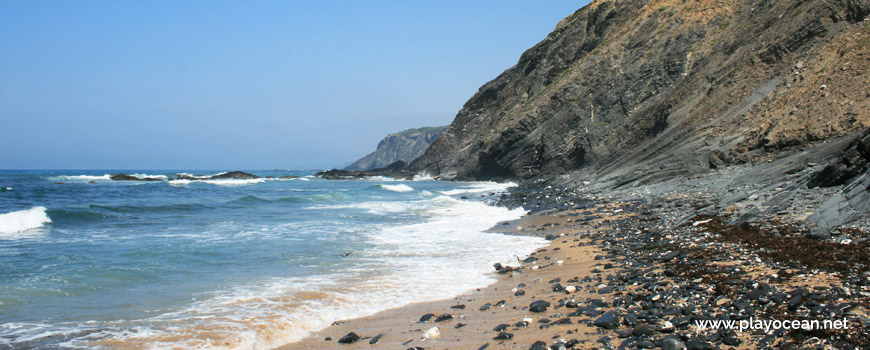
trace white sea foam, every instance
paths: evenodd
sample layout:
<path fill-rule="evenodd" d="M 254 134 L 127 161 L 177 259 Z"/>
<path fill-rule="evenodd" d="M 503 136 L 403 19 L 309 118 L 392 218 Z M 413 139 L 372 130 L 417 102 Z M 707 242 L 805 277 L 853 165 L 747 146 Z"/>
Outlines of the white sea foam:
<path fill-rule="evenodd" d="M 169 178 L 165 175 L 152 175 L 148 174 L 137 173 L 131 175 L 140 178 L 157 178 L 159 179 L 166 180 Z"/>
<path fill-rule="evenodd" d="M 510 188 L 518 185 L 515 183 L 507 182 L 503 183 L 487 182 L 468 183 L 461 188 L 440 192 L 443 194 L 451 196 L 455 195 L 476 193 L 495 192 L 502 192 Z"/>
<path fill-rule="evenodd" d="M 94 181 L 107 180 L 111 180 L 110 174 L 99 175 L 101 176 L 87 175 L 66 175 L 50 177 L 49 180 L 56 181 Z"/>
<path fill-rule="evenodd" d="M 417 174 L 413 177 L 413 181 L 431 181 L 435 179 L 429 174 L 425 172 L 423 172 L 418 174 Z"/>
<path fill-rule="evenodd" d="M 30 209 L 11 212 L 10 213 L 0 214 L 0 238 L 16 238 L 9 235 L 22 232 L 33 229 L 38 228 L 51 221 L 46 212 L 46 207 L 37 206 Z"/>
<path fill-rule="evenodd" d="M 413 188 L 409 186 L 404 184 L 388 185 L 384 184 L 380 184 L 379 187 L 385 190 L 396 192 L 410 192 L 414 190 Z"/>

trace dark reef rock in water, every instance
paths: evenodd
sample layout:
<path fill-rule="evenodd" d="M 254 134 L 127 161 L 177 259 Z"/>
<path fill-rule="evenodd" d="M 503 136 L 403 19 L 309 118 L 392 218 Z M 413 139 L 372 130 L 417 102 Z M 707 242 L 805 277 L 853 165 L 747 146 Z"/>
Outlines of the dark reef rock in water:
<path fill-rule="evenodd" d="M 236 179 L 258 179 L 262 177 L 256 175 L 240 171 L 232 171 L 228 172 L 209 176 L 203 175 L 197 175 L 177 174 L 175 179 L 180 180 L 213 180 Z"/>
<path fill-rule="evenodd" d="M 110 176 L 110 179 L 117 181 L 163 181 L 163 179 L 150 177 L 144 177 L 142 178 L 130 175 L 123 173 L 119 173 Z"/>
<path fill-rule="evenodd" d="M 258 179 L 261 177 L 256 175 L 244 172 L 238 171 L 233 171 L 215 175 L 208 178 L 209 180 L 230 179 Z"/>
<path fill-rule="evenodd" d="M 390 177 L 398 179 L 411 179 L 417 174 L 404 161 L 397 161 L 386 167 L 363 171 L 355 171 L 336 169 L 318 172 L 314 175 L 324 179 L 331 180 L 338 180 L 361 179 L 369 177 L 378 176 Z"/>

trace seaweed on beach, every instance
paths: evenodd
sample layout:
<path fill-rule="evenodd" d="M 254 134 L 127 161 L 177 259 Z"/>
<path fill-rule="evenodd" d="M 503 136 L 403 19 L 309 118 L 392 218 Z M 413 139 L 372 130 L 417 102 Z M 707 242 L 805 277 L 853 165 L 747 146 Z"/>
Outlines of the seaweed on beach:
<path fill-rule="evenodd" d="M 813 239 L 801 236 L 779 236 L 772 233 L 768 230 L 745 223 L 734 225 L 725 224 L 716 216 L 697 216 L 695 220 L 702 221 L 713 219 L 699 225 L 712 233 L 717 234 L 717 239 L 724 242 L 736 242 L 758 251 L 759 255 L 771 259 L 772 261 L 796 267 L 802 266 L 811 269 L 816 269 L 839 273 L 844 277 L 853 276 L 859 276 L 869 271 L 868 266 L 870 259 L 870 242 L 863 242 L 856 244 L 843 244 Z M 786 226 L 782 231 L 790 231 Z"/>

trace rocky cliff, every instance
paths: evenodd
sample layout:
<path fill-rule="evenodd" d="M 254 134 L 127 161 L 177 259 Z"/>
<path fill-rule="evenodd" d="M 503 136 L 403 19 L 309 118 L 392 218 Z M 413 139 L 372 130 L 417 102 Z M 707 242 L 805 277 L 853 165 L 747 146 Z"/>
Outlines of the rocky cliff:
<path fill-rule="evenodd" d="M 411 167 L 445 179 L 490 179 L 496 177 L 567 183 L 591 181 L 615 187 L 688 176 L 733 163 L 768 162 L 779 153 L 860 131 L 870 125 L 870 0 L 598 0 L 563 19 L 545 39 L 524 53 L 516 64 L 485 85 L 464 105 L 449 128 Z"/>
<path fill-rule="evenodd" d="M 406 163 L 410 163 L 424 153 L 431 143 L 447 129 L 447 125 L 437 127 L 427 127 L 412 129 L 390 134 L 380 141 L 375 151 L 356 161 L 349 166 L 344 170 L 363 171 L 386 167 L 398 161 L 402 161 Z"/>

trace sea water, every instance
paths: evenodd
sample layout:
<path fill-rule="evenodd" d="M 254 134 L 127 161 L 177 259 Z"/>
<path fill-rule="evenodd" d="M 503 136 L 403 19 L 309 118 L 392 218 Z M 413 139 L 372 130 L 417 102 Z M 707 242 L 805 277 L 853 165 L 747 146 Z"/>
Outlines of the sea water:
<path fill-rule="evenodd" d="M 108 171 L 0 171 L 0 348 L 221 348 L 264 349 L 297 341 L 337 320 L 359 317 L 416 302 L 445 299 L 494 282 L 491 265 L 496 262 L 514 263 L 545 243 L 541 239 L 485 232 L 499 222 L 520 218 L 522 211 L 491 206 L 481 199 L 505 190 L 511 184 L 439 182 L 428 179 L 397 181 L 386 179 L 346 180 L 322 180 L 305 171 L 253 171 L 264 178 L 247 180 L 112 181 Z M 179 171 L 126 171 L 142 176 L 170 179 Z"/>

